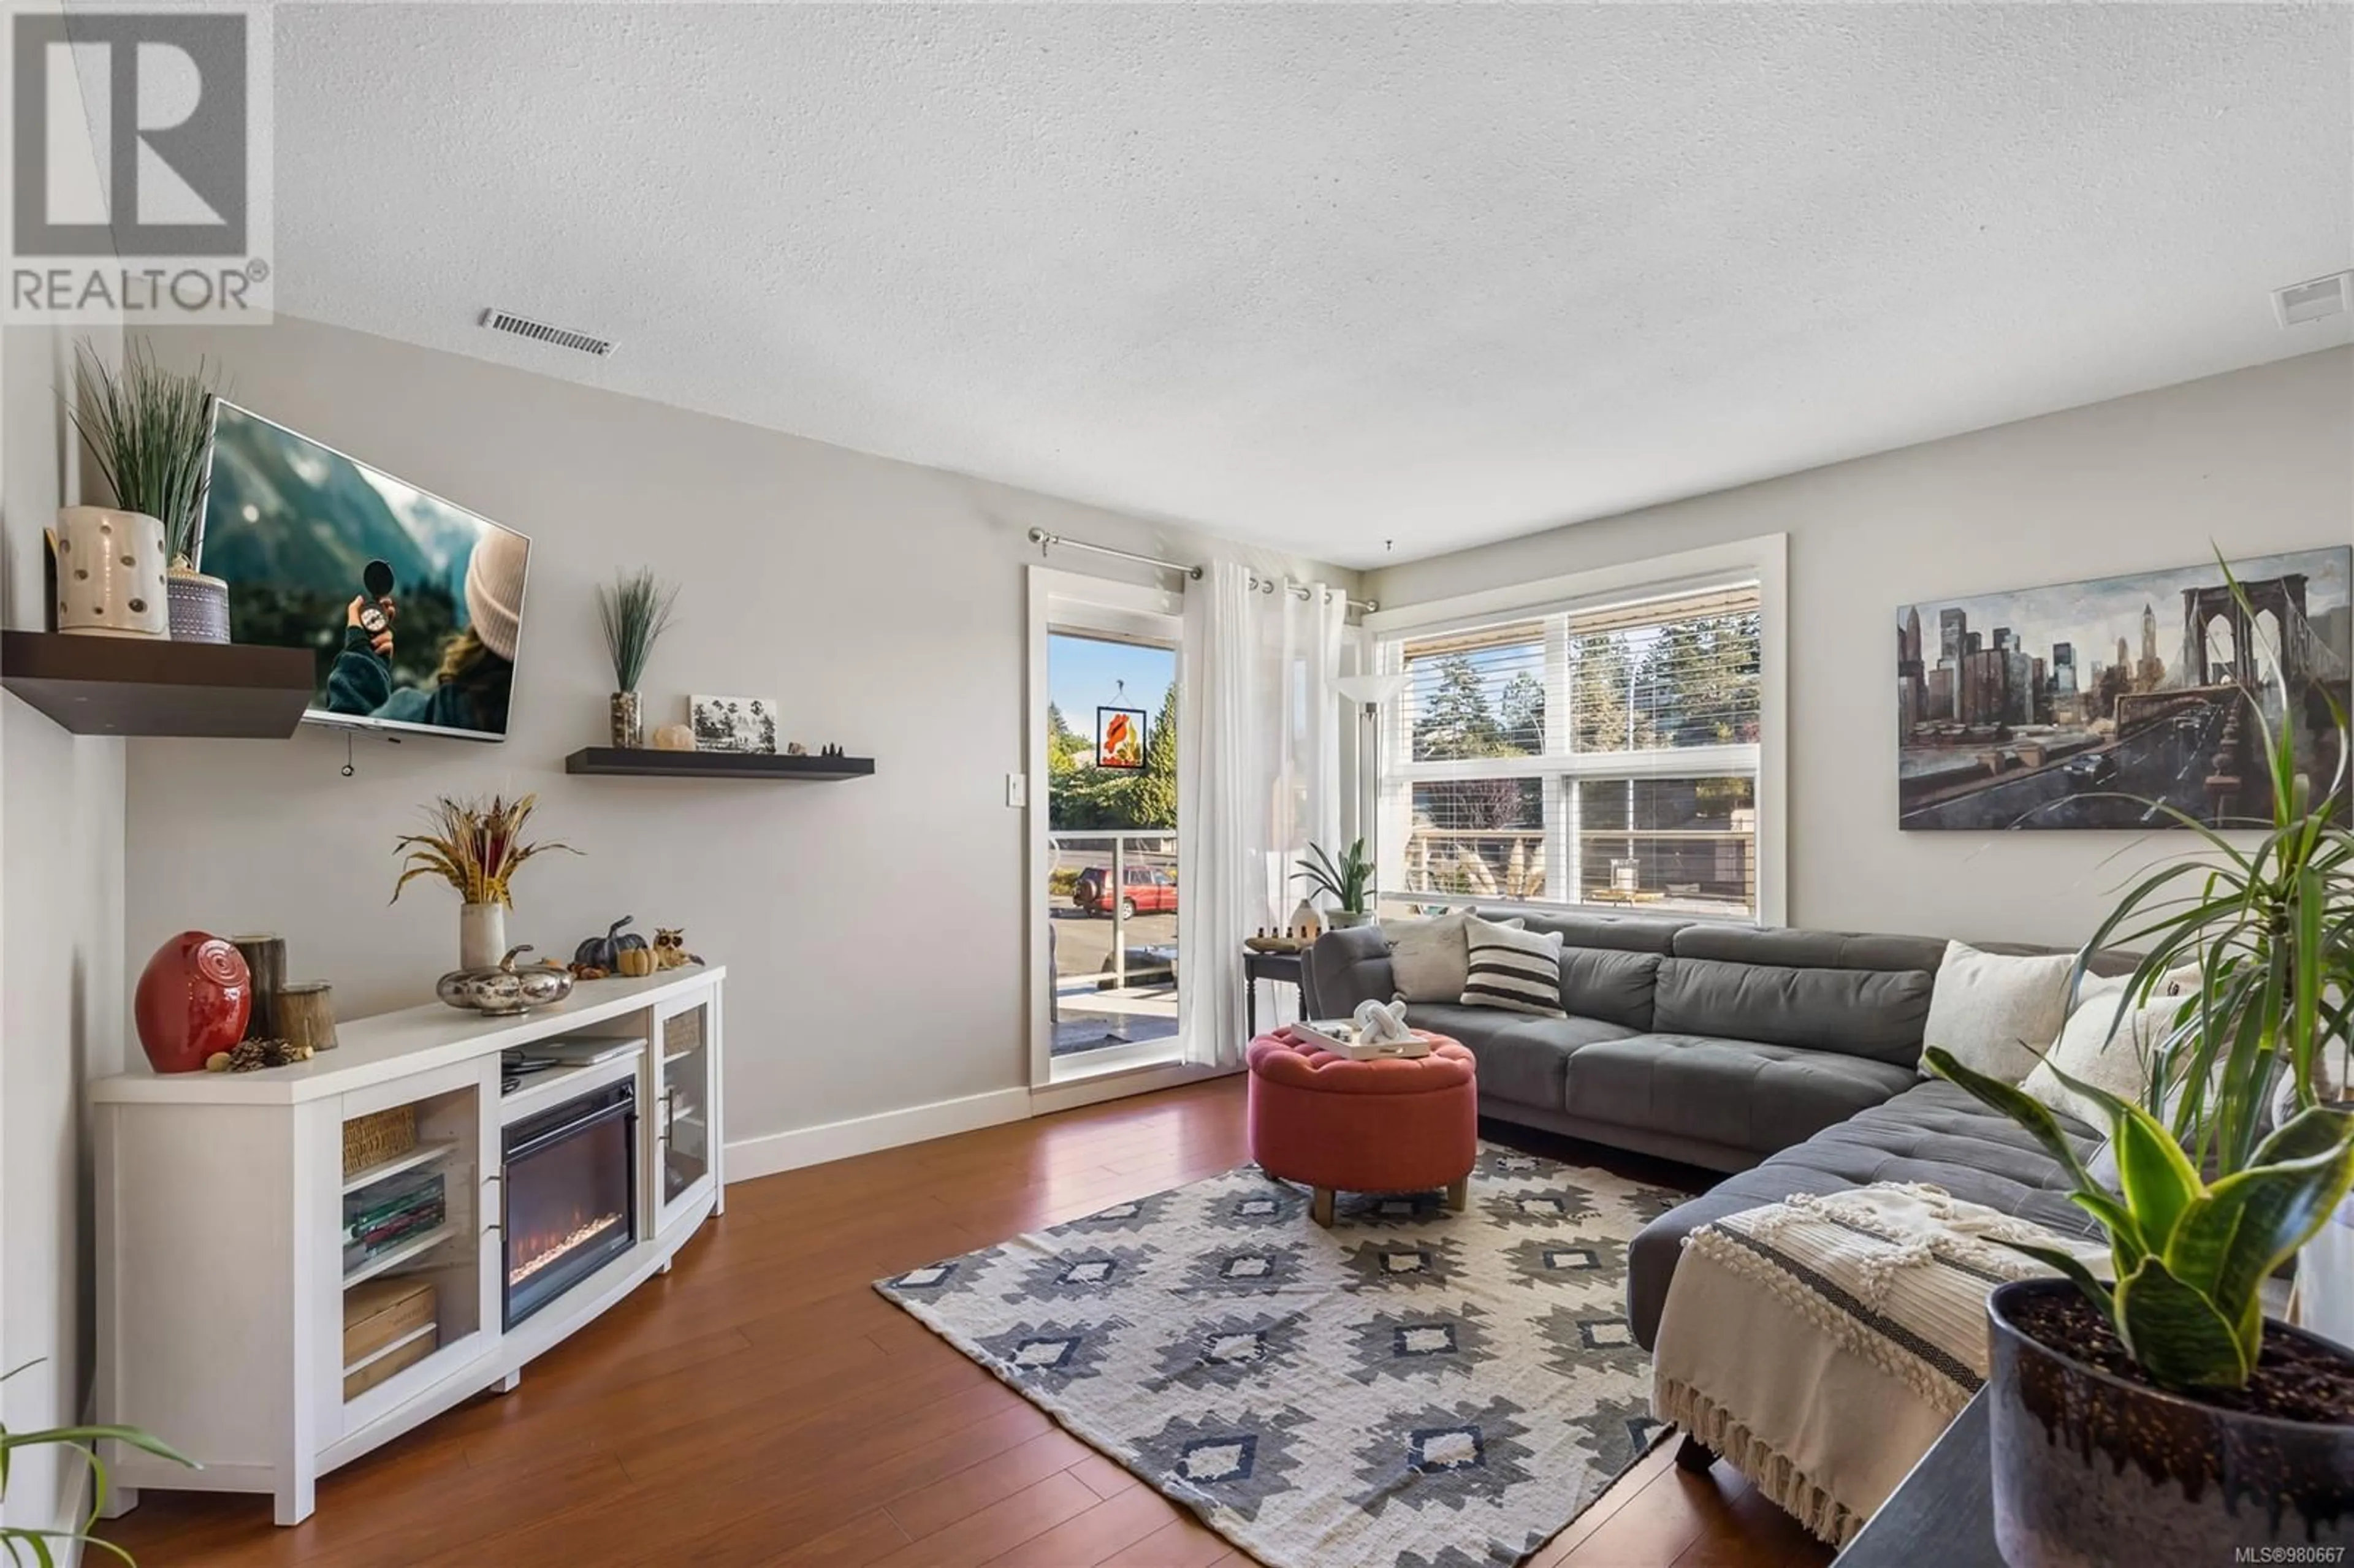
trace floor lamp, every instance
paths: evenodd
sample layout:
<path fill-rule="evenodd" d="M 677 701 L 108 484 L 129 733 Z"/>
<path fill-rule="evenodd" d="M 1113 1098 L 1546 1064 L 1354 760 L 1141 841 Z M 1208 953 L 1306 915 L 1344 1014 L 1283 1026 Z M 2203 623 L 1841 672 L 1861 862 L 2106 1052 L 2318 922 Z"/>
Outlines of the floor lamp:
<path fill-rule="evenodd" d="M 1404 672 L 1352 674 L 1333 679 L 1332 689 L 1346 700 L 1361 705 L 1362 724 L 1357 757 L 1359 779 L 1358 806 L 1360 835 L 1365 839 L 1374 872 L 1371 913 L 1377 916 L 1380 866 L 1378 789 L 1380 784 L 1381 735 L 1379 713 L 1382 705 L 1394 700 L 1406 687 L 1409 678 Z"/>

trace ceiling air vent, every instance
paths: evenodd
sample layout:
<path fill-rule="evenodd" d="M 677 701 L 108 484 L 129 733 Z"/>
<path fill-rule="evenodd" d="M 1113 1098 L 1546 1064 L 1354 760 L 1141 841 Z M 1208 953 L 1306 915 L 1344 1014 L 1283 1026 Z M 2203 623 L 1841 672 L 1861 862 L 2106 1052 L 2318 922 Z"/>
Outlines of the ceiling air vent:
<path fill-rule="evenodd" d="M 485 311 L 481 324 L 493 330 L 516 334 L 537 342 L 600 357 L 609 355 L 616 345 L 610 340 L 556 326 L 506 312 L 493 309 Z"/>
<path fill-rule="evenodd" d="M 2319 321 L 2349 312 L 2354 303 L 2354 271 L 2343 271 L 2274 291 L 2275 312 L 2283 327 Z"/>

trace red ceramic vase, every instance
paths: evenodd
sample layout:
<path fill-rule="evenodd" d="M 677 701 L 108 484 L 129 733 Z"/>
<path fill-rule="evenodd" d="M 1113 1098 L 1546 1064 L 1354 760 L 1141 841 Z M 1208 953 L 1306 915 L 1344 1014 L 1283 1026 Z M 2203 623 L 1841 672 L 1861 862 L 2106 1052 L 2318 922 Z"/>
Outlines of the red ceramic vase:
<path fill-rule="evenodd" d="M 161 1075 L 202 1070 L 211 1054 L 228 1050 L 243 1038 L 252 1006 L 250 974 L 243 957 L 229 941 L 198 931 L 186 931 L 162 944 L 145 966 L 135 991 L 134 1015 L 141 1044 L 154 1069 Z"/>

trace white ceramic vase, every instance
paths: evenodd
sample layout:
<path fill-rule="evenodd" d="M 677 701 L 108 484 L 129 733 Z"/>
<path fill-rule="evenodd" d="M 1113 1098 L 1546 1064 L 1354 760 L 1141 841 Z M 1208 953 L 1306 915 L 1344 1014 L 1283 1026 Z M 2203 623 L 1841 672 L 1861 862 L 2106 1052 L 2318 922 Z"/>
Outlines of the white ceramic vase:
<path fill-rule="evenodd" d="M 507 950 L 504 922 L 505 906 L 493 901 L 482 903 L 466 903 L 461 906 L 459 969 L 472 969 L 497 967 Z"/>
<path fill-rule="evenodd" d="M 111 508 L 76 506 L 59 509 L 53 536 L 57 572 L 57 628 L 62 633 L 163 639 L 169 635 L 169 612 L 163 523 L 151 515 Z"/>

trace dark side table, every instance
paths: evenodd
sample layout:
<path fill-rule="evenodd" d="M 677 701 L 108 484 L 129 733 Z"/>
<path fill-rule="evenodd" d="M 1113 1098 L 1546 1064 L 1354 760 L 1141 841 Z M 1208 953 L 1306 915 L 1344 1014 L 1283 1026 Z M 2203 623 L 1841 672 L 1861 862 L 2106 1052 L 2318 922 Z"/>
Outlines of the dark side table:
<path fill-rule="evenodd" d="M 1834 1562 L 1833 1568 L 2005 1568 L 1993 1535 L 1988 1394 L 1979 1392 Z"/>
<path fill-rule="evenodd" d="M 1257 1038 L 1257 983 L 1264 980 L 1291 984 L 1302 996 L 1301 1010 L 1304 1015 L 1303 953 L 1297 951 L 1265 951 L 1245 948 L 1243 961 L 1246 981 L 1246 1027 L 1250 1038 Z"/>

